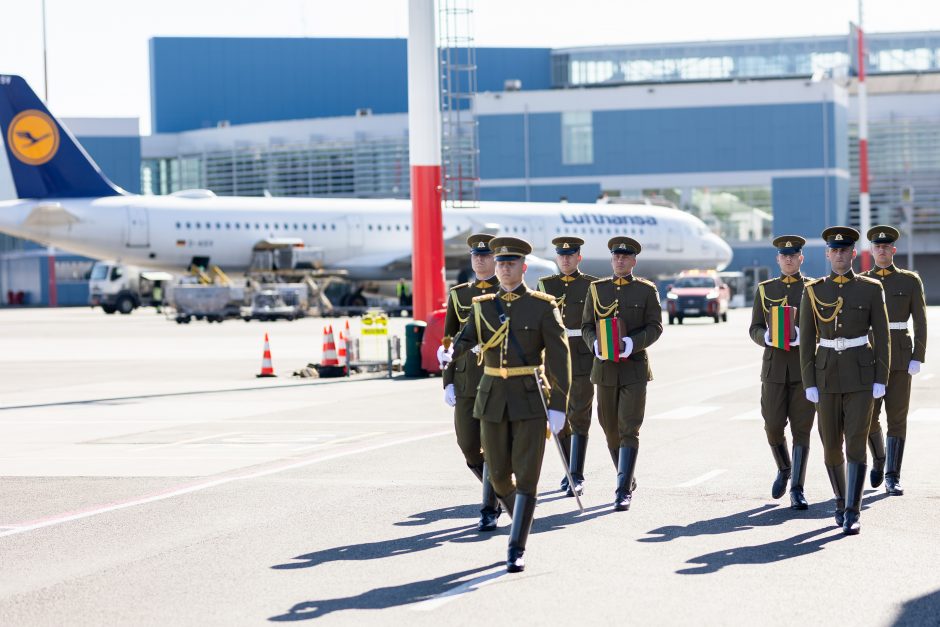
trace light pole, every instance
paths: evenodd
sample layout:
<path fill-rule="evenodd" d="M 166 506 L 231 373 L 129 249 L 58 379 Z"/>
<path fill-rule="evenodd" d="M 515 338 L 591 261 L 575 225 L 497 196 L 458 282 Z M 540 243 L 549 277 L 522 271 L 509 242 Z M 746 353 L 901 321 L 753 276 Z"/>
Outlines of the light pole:
<path fill-rule="evenodd" d="M 41 4 L 42 8 L 42 31 L 43 53 L 44 92 L 44 101 L 48 106 L 49 99 L 48 80 L 47 57 L 47 39 L 46 16 L 46 0 L 42 0 Z"/>
<path fill-rule="evenodd" d="M 863 28 L 863 0 L 858 0 L 858 26 L 857 30 L 858 62 L 858 88 L 857 93 L 858 101 L 859 123 L 858 129 L 859 139 L 859 210 L 860 230 L 862 237 L 867 237 L 867 233 L 871 226 L 871 215 L 869 187 L 868 141 L 867 92 L 865 80 L 865 52 Z M 871 253 L 868 248 L 864 246 L 860 258 L 860 270 L 865 271 L 872 267 Z"/>

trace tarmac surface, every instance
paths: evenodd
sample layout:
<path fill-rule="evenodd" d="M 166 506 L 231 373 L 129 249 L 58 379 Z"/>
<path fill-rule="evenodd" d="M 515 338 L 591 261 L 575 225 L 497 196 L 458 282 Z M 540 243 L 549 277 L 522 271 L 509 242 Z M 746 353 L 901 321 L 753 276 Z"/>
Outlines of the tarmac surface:
<path fill-rule="evenodd" d="M 940 308 L 931 308 L 927 362 L 913 383 L 913 404 L 903 471 L 906 496 L 888 498 L 881 490 L 866 489 L 860 536 L 844 537 L 832 520 L 834 506 L 817 435 L 812 442 L 806 489 L 810 510 L 796 513 L 769 495 L 775 470 L 759 414 L 760 349 L 746 336 L 750 310 L 734 310 L 723 325 L 703 319 L 669 327 L 649 352 L 655 377 L 649 388 L 633 506 L 627 513 L 612 512 L 615 473 L 596 422 L 588 451 L 584 515 L 557 490 L 563 471 L 552 446 L 546 448 L 539 501 L 524 574 L 504 573 L 509 517 L 491 534 L 475 532 L 480 486 L 463 464 L 438 378 L 291 379 L 289 372 L 319 358 L 323 320 L 176 325 L 145 309 L 124 317 L 86 310 L 0 310 L 0 625 L 250 625 L 302 621 L 330 624 L 490 625 L 623 623 L 669 625 L 790 625 L 795 624 L 940 625 L 940 387 L 933 355 Z M 258 379 L 264 331 L 269 332 L 277 379 Z M 391 329 L 400 334 L 404 321 L 392 319 Z"/>

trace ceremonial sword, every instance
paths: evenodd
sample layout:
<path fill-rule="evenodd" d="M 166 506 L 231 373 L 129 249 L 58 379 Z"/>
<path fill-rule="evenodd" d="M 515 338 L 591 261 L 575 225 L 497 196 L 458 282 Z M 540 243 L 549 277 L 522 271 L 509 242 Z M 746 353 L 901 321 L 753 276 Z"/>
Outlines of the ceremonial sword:
<path fill-rule="evenodd" d="M 584 514 L 584 509 L 577 491 L 571 474 L 568 465 L 568 461 L 565 456 L 561 443 L 557 435 L 553 433 L 553 439 L 556 445 L 568 482 L 569 488 L 572 492 L 576 500 L 580 512 Z M 533 373 L 536 383 L 537 389 L 548 421 L 548 409 L 542 386 L 542 381 L 539 375 L 539 371 L 535 370 Z M 549 419 L 549 426 L 551 424 Z"/>

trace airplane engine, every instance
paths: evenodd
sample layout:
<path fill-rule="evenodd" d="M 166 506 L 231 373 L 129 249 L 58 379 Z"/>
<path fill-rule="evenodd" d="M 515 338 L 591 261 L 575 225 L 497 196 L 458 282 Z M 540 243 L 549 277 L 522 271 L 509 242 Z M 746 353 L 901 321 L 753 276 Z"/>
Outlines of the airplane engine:
<path fill-rule="evenodd" d="M 555 263 L 546 259 L 532 255 L 527 255 L 526 260 L 527 268 L 524 276 L 524 280 L 527 286 L 531 289 L 536 289 L 540 278 L 557 273 L 558 269 Z"/>

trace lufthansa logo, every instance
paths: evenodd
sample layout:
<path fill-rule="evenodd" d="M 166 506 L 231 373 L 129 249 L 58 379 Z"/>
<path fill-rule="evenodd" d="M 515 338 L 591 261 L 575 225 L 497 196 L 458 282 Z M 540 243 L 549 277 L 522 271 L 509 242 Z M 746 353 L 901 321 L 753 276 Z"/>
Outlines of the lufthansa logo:
<path fill-rule="evenodd" d="M 9 126 L 7 136 L 7 143 L 13 155 L 19 160 L 29 165 L 38 166 L 46 163 L 54 157 L 58 149 L 60 140 L 58 128 L 53 120 L 46 114 L 37 110 L 26 110 L 15 116 Z"/>

